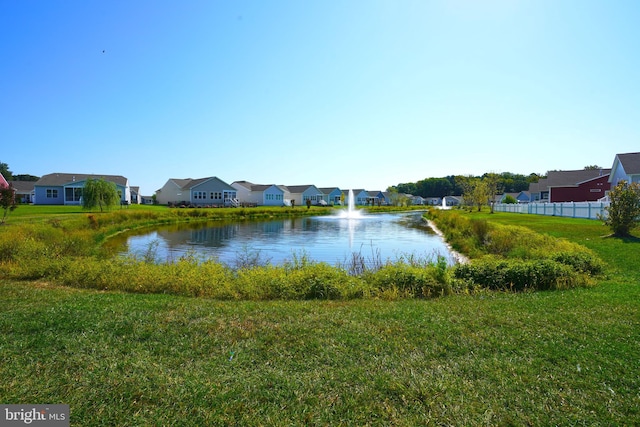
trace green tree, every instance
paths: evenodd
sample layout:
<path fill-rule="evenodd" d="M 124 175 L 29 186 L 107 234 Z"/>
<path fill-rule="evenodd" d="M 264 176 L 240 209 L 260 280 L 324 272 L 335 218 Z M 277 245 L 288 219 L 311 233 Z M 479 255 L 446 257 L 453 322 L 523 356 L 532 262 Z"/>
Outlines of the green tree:
<path fill-rule="evenodd" d="M 491 196 L 489 187 L 488 182 L 484 180 L 477 179 L 473 181 L 472 198 L 473 204 L 477 207 L 477 211 L 480 212 L 483 205 L 488 204 Z"/>
<path fill-rule="evenodd" d="M 0 186 L 0 207 L 3 211 L 3 215 L 0 221 L 0 225 L 5 223 L 9 213 L 17 208 L 17 205 L 15 199 L 15 191 L 11 186 L 7 187 L 3 186 Z"/>
<path fill-rule="evenodd" d="M 25 181 L 34 182 L 39 180 L 40 178 L 37 176 L 32 175 L 28 174 L 14 174 L 13 176 L 13 180 L 16 181 Z"/>
<path fill-rule="evenodd" d="M 612 231 L 614 236 L 622 237 L 629 236 L 631 231 L 640 224 L 640 183 L 632 183 L 630 184 L 622 179 L 609 193 L 610 205 L 606 208 L 608 215 L 604 222 Z"/>
<path fill-rule="evenodd" d="M 8 181 L 14 180 L 13 179 L 13 175 L 11 171 L 10 172 L 9 167 L 7 163 L 0 162 L 0 174 Z"/>
<path fill-rule="evenodd" d="M 399 202 L 399 192 L 397 187 L 392 186 L 387 188 L 387 192 L 389 193 L 389 203 L 393 206 L 398 206 Z"/>
<path fill-rule="evenodd" d="M 500 175 L 493 173 L 488 173 L 483 176 L 483 181 L 486 187 L 485 189 L 487 198 L 490 208 L 490 212 L 493 213 L 494 211 L 494 205 L 496 202 L 497 195 L 502 192 L 503 186 L 502 180 Z"/>
<path fill-rule="evenodd" d="M 503 203 L 508 204 L 516 204 L 518 203 L 517 199 L 510 195 L 506 195 L 503 201 Z"/>
<path fill-rule="evenodd" d="M 101 178 L 96 180 L 88 178 L 83 189 L 82 202 L 84 209 L 94 209 L 95 207 L 99 207 L 101 212 L 119 204 L 120 200 L 116 185 L 112 182 L 108 182 Z"/>

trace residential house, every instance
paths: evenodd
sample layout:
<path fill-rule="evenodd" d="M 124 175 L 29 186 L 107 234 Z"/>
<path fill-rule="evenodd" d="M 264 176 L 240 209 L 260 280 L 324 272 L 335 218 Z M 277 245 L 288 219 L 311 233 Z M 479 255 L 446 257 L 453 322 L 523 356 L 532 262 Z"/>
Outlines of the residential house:
<path fill-rule="evenodd" d="M 519 204 L 520 203 L 529 203 L 531 200 L 531 194 L 528 192 L 530 191 L 520 191 L 516 197 L 515 195 L 515 197 Z"/>
<path fill-rule="evenodd" d="M 354 189 L 353 191 L 352 189 L 354 196 L 354 205 L 358 206 L 362 206 L 366 205 L 369 198 L 369 195 L 367 191 L 363 189 Z M 345 189 L 345 203 L 348 204 L 348 195 L 349 191 Z"/>
<path fill-rule="evenodd" d="M 295 185 L 293 186 L 286 186 L 290 194 L 290 200 L 295 203 L 296 206 L 306 205 L 308 199 L 313 205 L 321 204 L 323 197 L 323 192 L 314 185 Z"/>
<path fill-rule="evenodd" d="M 609 182 L 613 188 L 622 180 L 624 180 L 629 183 L 640 183 L 640 153 L 626 153 L 624 154 L 616 154 L 609 178 Z"/>
<path fill-rule="evenodd" d="M 66 173 L 53 173 L 43 176 L 34 183 L 34 192 L 33 203 L 39 205 L 80 205 L 82 202 L 82 191 L 88 179 L 102 179 L 115 184 L 120 197 L 121 203 L 129 204 L 131 201 L 131 196 L 128 178 L 117 175 L 74 174 Z"/>
<path fill-rule="evenodd" d="M 35 181 L 11 181 L 9 184 L 14 188 L 17 201 L 24 204 L 32 203 L 34 196 L 34 189 Z"/>
<path fill-rule="evenodd" d="M 237 197 L 241 205 L 242 204 L 268 206 L 282 206 L 286 204 L 290 197 L 288 189 L 286 187 L 273 184 L 264 185 L 262 184 L 256 184 L 246 181 L 234 181 L 231 185 L 237 192 Z"/>
<path fill-rule="evenodd" d="M 441 197 L 437 197 L 431 196 L 432 197 L 428 197 L 424 198 L 424 202 L 426 205 L 433 206 L 441 206 L 442 204 L 442 199 Z"/>
<path fill-rule="evenodd" d="M 320 188 L 320 190 L 323 194 L 322 199 L 329 205 L 339 205 L 343 204 L 342 195 L 342 191 L 337 187 L 329 187 L 327 188 Z"/>
<path fill-rule="evenodd" d="M 140 190 L 138 186 L 132 186 L 130 187 L 131 195 L 131 203 L 134 204 L 141 204 L 142 198 L 140 194 Z"/>
<path fill-rule="evenodd" d="M 411 203 L 413 205 L 425 205 L 426 203 L 426 199 L 421 196 L 412 196 Z"/>
<path fill-rule="evenodd" d="M 144 205 L 153 205 L 155 202 L 154 197 L 152 196 L 140 196 L 140 203 Z"/>
<path fill-rule="evenodd" d="M 540 189 L 545 189 L 544 193 L 545 195 L 545 201 L 548 201 L 548 190 L 546 190 L 545 182 L 547 182 L 546 178 L 541 178 L 538 182 L 534 182 L 530 183 L 528 191 L 530 199 L 529 199 L 531 203 L 536 202 L 541 202 L 542 195 L 543 191 Z"/>
<path fill-rule="evenodd" d="M 211 206 L 234 206 L 237 202 L 237 190 L 216 176 L 196 179 L 169 179 L 162 188 L 156 191 L 156 199 L 159 204 L 168 205 Z"/>
<path fill-rule="evenodd" d="M 457 206 L 461 205 L 462 201 L 462 196 L 446 196 L 442 199 L 444 199 L 444 204 L 447 206 Z"/>
<path fill-rule="evenodd" d="M 379 197 L 381 201 L 381 205 L 386 205 L 384 206 L 392 205 L 393 203 L 393 194 L 387 191 L 382 191 L 379 195 Z"/>
<path fill-rule="evenodd" d="M 5 188 L 9 186 L 8 182 L 7 181 L 1 173 L 0 174 L 0 187 L 5 187 Z"/>
<path fill-rule="evenodd" d="M 384 201 L 384 195 L 382 191 L 377 190 L 373 190 L 371 191 L 367 191 L 369 197 L 368 198 L 367 204 L 371 206 L 375 206 L 382 205 Z"/>
<path fill-rule="evenodd" d="M 610 187 L 609 180 L 610 169 L 586 169 L 582 170 L 556 171 L 548 171 L 546 179 L 540 179 L 536 186 L 532 183 L 529 188 L 533 201 L 549 202 L 553 203 L 564 202 L 575 202 L 596 201 L 604 196 Z"/>
<path fill-rule="evenodd" d="M 606 195 L 610 189 L 609 174 L 605 174 L 605 175 L 579 182 L 573 185 L 559 186 L 550 186 L 550 200 L 552 203 L 567 202 L 582 202 L 597 201 Z"/>

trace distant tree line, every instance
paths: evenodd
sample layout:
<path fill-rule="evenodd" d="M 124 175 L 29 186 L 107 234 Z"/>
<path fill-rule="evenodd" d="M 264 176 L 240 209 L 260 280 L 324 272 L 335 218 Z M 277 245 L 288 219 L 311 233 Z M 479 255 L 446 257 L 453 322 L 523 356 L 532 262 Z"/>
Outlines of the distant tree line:
<path fill-rule="evenodd" d="M 521 191 L 527 191 L 530 183 L 536 182 L 545 176 L 534 173 L 528 175 L 516 174 L 508 172 L 504 172 L 500 174 L 486 173 L 481 176 L 472 176 L 452 175 L 440 178 L 426 178 L 417 182 L 411 183 L 402 183 L 392 187 L 397 193 L 404 193 L 424 197 L 441 197 L 455 195 L 461 195 L 469 192 L 469 182 L 484 181 L 488 179 L 492 182 L 492 186 L 503 192 L 512 193 L 517 193 Z"/>
<path fill-rule="evenodd" d="M 40 177 L 36 176 L 27 174 L 14 174 L 11 172 L 7 163 L 0 162 L 0 174 L 8 181 L 38 181 Z"/>

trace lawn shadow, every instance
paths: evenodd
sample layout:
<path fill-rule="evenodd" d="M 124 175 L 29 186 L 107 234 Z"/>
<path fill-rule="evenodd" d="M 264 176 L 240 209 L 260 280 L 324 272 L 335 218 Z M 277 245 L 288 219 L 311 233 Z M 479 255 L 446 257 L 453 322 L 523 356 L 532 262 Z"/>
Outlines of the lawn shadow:
<path fill-rule="evenodd" d="M 617 236 L 613 234 L 608 234 L 610 235 L 603 236 L 603 238 L 609 238 L 616 239 L 624 243 L 640 243 L 640 237 L 635 236 L 631 235 L 625 236 Z"/>

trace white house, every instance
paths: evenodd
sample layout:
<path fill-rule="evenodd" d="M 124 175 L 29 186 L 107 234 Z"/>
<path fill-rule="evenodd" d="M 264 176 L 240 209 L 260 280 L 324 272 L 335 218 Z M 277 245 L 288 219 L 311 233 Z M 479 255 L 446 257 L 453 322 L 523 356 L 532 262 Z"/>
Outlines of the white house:
<path fill-rule="evenodd" d="M 234 181 L 231 185 L 237 192 L 237 198 L 241 204 L 251 204 L 263 206 L 282 206 L 286 204 L 286 200 L 290 198 L 288 189 L 284 186 L 272 184 L 262 185 L 264 184 L 256 184 L 246 181 Z"/>
<path fill-rule="evenodd" d="M 640 152 L 635 153 L 616 154 L 614 161 L 609 177 L 609 182 L 611 183 L 611 187 L 615 187 L 622 179 L 629 183 L 634 183 L 632 182 L 640 183 Z"/>
<path fill-rule="evenodd" d="M 156 199 L 159 204 L 182 204 L 200 206 L 233 206 L 237 201 L 237 190 L 217 177 L 207 177 L 196 179 L 169 179 L 162 188 L 156 191 Z"/>
<path fill-rule="evenodd" d="M 324 193 L 314 185 L 297 185 L 295 186 L 286 186 L 290 194 L 290 200 L 295 203 L 296 206 L 301 206 L 306 204 L 308 199 L 313 205 L 320 204 L 323 198 Z"/>

